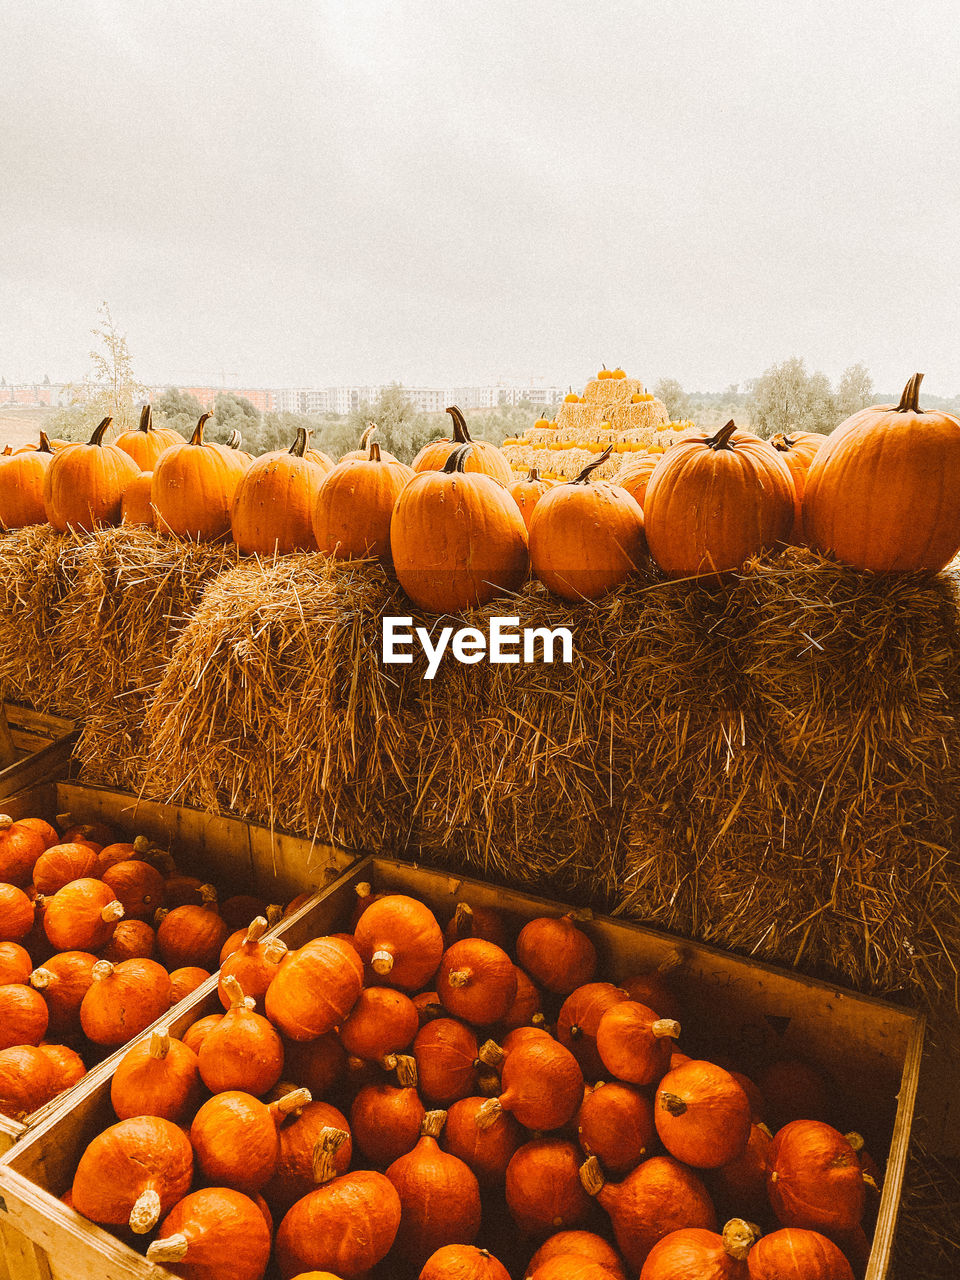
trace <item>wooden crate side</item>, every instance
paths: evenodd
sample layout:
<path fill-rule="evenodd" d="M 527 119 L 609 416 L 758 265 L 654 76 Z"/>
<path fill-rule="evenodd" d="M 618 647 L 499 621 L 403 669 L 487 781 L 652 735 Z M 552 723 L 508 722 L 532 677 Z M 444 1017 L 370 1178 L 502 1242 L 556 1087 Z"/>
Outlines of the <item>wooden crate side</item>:
<path fill-rule="evenodd" d="M 78 733 L 73 722 L 59 717 L 45 715 L 14 703 L 4 703 L 4 709 L 14 745 L 24 757 L 0 772 L 0 800 L 46 779 L 61 777 L 67 772 Z"/>

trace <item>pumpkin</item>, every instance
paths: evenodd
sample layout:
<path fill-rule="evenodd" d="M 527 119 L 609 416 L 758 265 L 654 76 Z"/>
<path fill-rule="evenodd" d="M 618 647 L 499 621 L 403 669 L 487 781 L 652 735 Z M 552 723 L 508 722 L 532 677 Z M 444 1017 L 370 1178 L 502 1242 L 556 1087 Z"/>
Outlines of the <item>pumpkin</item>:
<path fill-rule="evenodd" d="M 283 1046 L 273 1024 L 252 1010 L 253 1001 L 246 997 L 236 980 L 228 977 L 223 981 L 232 1006 L 220 1022 L 205 1036 L 198 1052 L 199 1070 L 203 1082 L 212 1093 L 237 1090 L 260 1096 L 273 1087 L 280 1078 L 284 1060 Z"/>
<path fill-rule="evenodd" d="M 192 1280 L 262 1280 L 270 1256 L 271 1236 L 262 1212 L 253 1200 L 237 1191 L 226 1188 L 215 1187 L 198 1190 L 182 1199 L 163 1221 L 160 1230 L 161 1237 L 150 1244 L 146 1252 L 147 1261 L 162 1265 L 173 1274 Z"/>
<path fill-rule="evenodd" d="M 357 924 L 354 936 L 359 955 L 380 977 L 405 990 L 416 990 L 426 985 L 436 971 L 443 953 L 443 935 L 432 912 L 425 905 L 405 895 L 390 895 L 379 899 L 366 909 Z"/>
<path fill-rule="evenodd" d="M 751 1111 L 749 1099 L 743 1089 L 726 1070 L 710 1062 L 692 1060 L 668 1072 L 660 1082 L 655 1101 L 656 1128 L 664 1147 L 679 1160 L 696 1168 L 717 1168 L 730 1162 L 742 1153 L 750 1137 Z"/>
<path fill-rule="evenodd" d="M 790 536 L 790 541 L 797 545 L 804 545 L 802 513 L 802 504 L 806 483 L 807 472 L 820 447 L 830 438 L 826 434 L 812 432 L 798 432 L 789 434 L 781 433 L 773 436 L 770 441 L 771 445 L 780 454 L 790 471 L 799 503 Z"/>
<path fill-rule="evenodd" d="M 520 1146 L 511 1159 L 506 1171 L 505 1188 L 506 1201 L 511 1216 L 520 1230 L 531 1235 L 542 1237 L 557 1229 L 575 1227 L 589 1216 L 590 1203 L 578 1176 L 579 1152 L 574 1143 L 562 1138 L 543 1138 L 532 1140 Z"/>
<path fill-rule="evenodd" d="M 21 888 L 30 882 L 35 864 L 48 846 L 41 833 L 33 829 L 23 821 L 15 821 L 7 815 L 0 815 L 0 881 Z"/>
<path fill-rule="evenodd" d="M 283 1098 L 268 1105 L 242 1090 L 222 1092 L 205 1102 L 195 1114 L 190 1129 L 190 1138 L 198 1168 L 208 1182 L 250 1194 L 260 1191 L 274 1175 L 280 1152 L 279 1127 L 285 1118 L 311 1101 L 309 1091 L 301 1089 L 288 1092 Z"/>
<path fill-rule="evenodd" d="M 97 875 L 102 877 L 104 872 L 117 863 L 135 860 L 147 849 L 142 845 L 138 848 L 137 843 L 119 842 L 103 847 L 97 855 Z M 144 837 L 137 837 L 138 841 L 143 841 Z"/>
<path fill-rule="evenodd" d="M 428 1258 L 419 1274 L 418 1280 L 510 1280 L 510 1276 L 503 1264 L 485 1249 L 481 1249 L 471 1244 L 449 1244 L 441 1247 Z"/>
<path fill-rule="evenodd" d="M 849 1261 L 833 1242 L 817 1232 L 798 1228 L 785 1228 L 765 1235 L 755 1243 L 747 1258 L 747 1269 L 749 1280 L 854 1280 L 854 1272 Z"/>
<path fill-rule="evenodd" d="M 368 460 L 372 436 L 380 429 L 377 423 L 369 422 L 362 435 L 357 449 L 345 453 L 339 458 L 340 463 L 356 460 Z M 387 451 L 381 450 L 381 456 L 384 461 L 399 463 L 399 459 Z"/>
<path fill-rule="evenodd" d="M 522 1142 L 522 1129 L 510 1112 L 501 1111 L 490 1124 L 477 1123 L 487 1099 L 480 1097 L 470 1097 L 456 1101 L 450 1108 L 442 1136 L 442 1145 L 444 1149 L 467 1164 L 482 1186 L 502 1186 L 510 1160 Z"/>
<path fill-rule="evenodd" d="M 604 1073 L 604 1065 L 597 1050 L 596 1037 L 601 1018 L 607 1010 L 626 999 L 626 992 L 610 983 L 594 982 L 579 987 L 566 998 L 558 1015 L 556 1031 L 557 1039 L 575 1055 L 586 1078 L 595 1080 Z"/>
<path fill-rule="evenodd" d="M 201 906 L 186 903 L 163 914 L 157 929 L 157 946 L 162 959 L 168 969 L 192 965 L 212 970 L 218 967 L 220 951 L 229 933 L 228 927 L 217 912 Z"/>
<path fill-rule="evenodd" d="M 18 1045 L 0 1050 L 0 1115 L 19 1122 L 25 1122 L 29 1115 L 52 1099 L 59 1091 L 54 1062 L 41 1048 L 30 1045 Z"/>
<path fill-rule="evenodd" d="M 416 1061 L 420 1093 L 426 1102 L 445 1107 L 476 1092 L 478 1046 L 476 1038 L 472 1031 L 461 1023 L 450 1018 L 436 1018 L 420 1028 L 413 1042 L 412 1053 Z"/>
<path fill-rule="evenodd" d="M 82 1001 L 93 980 L 93 970 L 98 961 L 95 955 L 82 951 L 69 951 L 55 954 L 29 975 L 30 984 L 43 995 L 49 1012 L 51 1029 L 59 1033 L 74 1033 L 80 1029 L 80 1009 Z"/>
<path fill-rule="evenodd" d="M 143 1116 L 124 1120 L 108 1128 L 92 1140 L 80 1158 L 71 1189 L 73 1205 L 77 1212 L 103 1226 L 128 1227 L 138 1234 L 150 1233 L 162 1217 L 189 1192 L 193 1174 L 193 1154 L 187 1137 L 174 1123 L 160 1117 Z"/>
<path fill-rule="evenodd" d="M 116 447 L 129 454 L 142 472 L 151 473 L 159 457 L 172 445 L 182 445 L 184 441 L 180 433 L 171 428 L 154 428 L 152 421 L 152 407 L 148 404 L 144 404 L 141 409 L 138 427 L 135 431 L 129 431 L 119 434 L 115 441 Z"/>
<path fill-rule="evenodd" d="M 370 882 L 362 881 L 354 885 L 355 900 L 352 907 L 349 928 L 353 930 L 366 909 L 375 902 L 386 895 L 382 893 L 374 893 Z M 288 912 L 292 909 L 288 907 Z"/>
<path fill-rule="evenodd" d="M 407 1048 L 411 1043 L 419 1028 L 419 1020 L 415 1006 L 410 998 L 402 993 L 386 987 L 368 987 L 363 990 L 339 1032 L 341 1042 L 348 1053 L 354 1056 L 378 1062 Z"/>
<path fill-rule="evenodd" d="M 463 470 L 473 473 L 482 473 L 509 487 L 512 481 L 512 470 L 506 458 L 497 446 L 485 441 L 474 441 L 470 434 L 463 414 L 455 405 L 446 409 L 453 422 L 453 437 L 440 439 L 427 445 L 419 452 L 412 465 L 415 472 L 442 471 L 458 448 L 466 445 L 470 445 L 470 453 Z"/>
<path fill-rule="evenodd" d="M 634 1086 L 615 1082 L 601 1082 L 587 1089 L 576 1118 L 579 1141 L 585 1154 L 596 1156 L 609 1174 L 622 1175 L 635 1168 L 648 1153 L 657 1136 L 651 1100 Z"/>
<path fill-rule="evenodd" d="M 104 437 L 113 420 L 109 417 L 102 420 L 94 432 L 88 444 L 73 444 L 57 452 L 47 466 L 44 479 L 43 498 L 47 519 L 58 532 L 66 532 L 69 528 L 88 533 L 99 527 L 119 525 L 121 518 L 122 495 L 126 485 L 141 471 L 135 461 L 117 445 L 104 444 Z"/>
<path fill-rule="evenodd" d="M 155 952 L 155 933 L 151 926 L 143 920 L 121 920 L 116 926 L 109 942 L 101 951 L 101 958 L 116 963 L 132 958 L 153 959 Z"/>
<path fill-rule="evenodd" d="M 178 537 L 195 541 L 217 541 L 227 536 L 231 530 L 230 515 L 236 491 L 247 466 L 246 456 L 225 446 L 204 442 L 204 428 L 211 414 L 203 413 L 190 441 L 168 448 L 154 466 L 151 501 L 156 514 L 157 528 Z"/>
<path fill-rule="evenodd" d="M 642 1085 L 655 1083 L 668 1072 L 674 1042 L 680 1035 L 680 1024 L 670 1019 L 660 1019 L 655 1011 L 634 1001 L 623 1001 L 609 1007 L 600 1017 L 596 1033 L 597 1053 L 606 1069 L 621 1080 Z"/>
<path fill-rule="evenodd" d="M 713 1182 L 719 1204 L 728 1208 L 730 1212 L 739 1212 L 747 1214 L 755 1220 L 765 1217 L 769 1208 L 766 1188 L 772 1139 L 769 1129 L 763 1124 L 754 1122 L 751 1126 L 750 1136 L 744 1150 L 732 1161 L 716 1170 Z"/>
<path fill-rule="evenodd" d="M 152 471 L 147 471 L 131 479 L 124 488 L 121 501 L 121 525 L 129 527 L 155 528 L 156 517 L 151 500 L 153 477 Z"/>
<path fill-rule="evenodd" d="M 450 1244 L 472 1244 L 482 1223 L 479 1185 L 474 1174 L 462 1160 L 442 1150 L 437 1141 L 447 1116 L 444 1111 L 427 1112 L 422 1123 L 420 1140 L 412 1151 L 398 1158 L 386 1169 L 386 1175 L 396 1190 L 401 1204 L 401 1221 L 394 1248 L 398 1256 L 419 1267 L 440 1247 Z"/>
<path fill-rule="evenodd" d="M 581 1230 L 567 1230 L 555 1233 L 536 1251 L 524 1273 L 525 1277 L 532 1277 L 538 1268 L 558 1257 L 581 1257 L 605 1267 L 613 1276 L 615 1280 L 627 1280 L 620 1258 L 615 1249 L 602 1237 L 592 1232 Z"/>
<path fill-rule="evenodd" d="M 149 959 L 133 958 L 116 964 L 103 960 L 97 962 L 92 971 L 92 982 L 81 1003 L 80 1018 L 85 1035 L 96 1044 L 114 1046 L 122 1044 L 148 1027 L 170 1009 L 170 982 L 168 973 L 162 966 Z"/>
<path fill-rule="evenodd" d="M 419 1138 L 425 1110 L 416 1089 L 417 1079 L 415 1061 L 411 1058 L 399 1058 L 398 1063 L 399 1087 L 387 1084 L 369 1084 L 362 1087 L 354 1098 L 350 1113 L 350 1128 L 355 1144 L 367 1160 L 378 1166 L 385 1166 L 413 1149 Z"/>
<path fill-rule="evenodd" d="M 687 1228 L 672 1232 L 661 1240 L 651 1249 L 640 1273 L 639 1280 L 705 1280 L 744 1280 L 745 1274 L 744 1262 L 759 1234 L 758 1230 L 741 1219 L 735 1218 L 727 1222 L 721 1234 L 697 1228 Z"/>
<path fill-rule="evenodd" d="M 12 826 L 31 831 L 41 836 L 46 848 L 60 842 L 60 838 L 54 827 L 43 819 L 29 817 L 20 819 L 15 823 L 5 814 L 0 820 L 0 834 Z"/>
<path fill-rule="evenodd" d="M 570 916 L 557 917 L 540 917 L 528 922 L 520 932 L 517 942 L 517 959 L 519 964 L 539 985 L 556 994 L 566 996 L 592 980 L 597 966 L 596 950 L 588 936 L 575 925 Z"/>
<path fill-rule="evenodd" d="M 241 459 L 245 469 L 252 463 L 252 459 L 251 455 L 241 449 L 242 441 L 242 437 L 241 432 L 234 427 L 224 447 Z"/>
<path fill-rule="evenodd" d="M 287 945 L 277 937 L 264 941 L 260 940 L 267 927 L 266 917 L 257 917 L 248 927 L 239 946 L 225 957 L 221 955 L 221 967 L 218 991 L 221 1001 L 225 1008 L 229 1008 L 230 1000 L 224 981 L 231 976 L 238 981 L 246 994 L 254 999 L 258 1007 L 262 1008 L 264 995 L 288 953 Z"/>
<path fill-rule="evenodd" d="M 829 1125 L 816 1120 L 795 1120 L 776 1132 L 768 1157 L 767 1191 L 771 1207 L 783 1226 L 835 1233 L 852 1231 L 860 1222 L 865 1208 L 865 1187 L 862 1170 L 856 1153 L 847 1138 Z"/>
<path fill-rule="evenodd" d="M 936 410 L 920 410 L 918 400 L 922 374 L 915 374 L 907 383 L 898 405 L 866 408 L 841 423 L 820 448 L 808 469 L 803 500 L 803 532 L 810 545 L 855 568 L 879 572 L 938 571 L 950 562 L 960 547 L 960 512 L 954 499 L 960 484 L 960 421 L 955 415 Z"/>
<path fill-rule="evenodd" d="M 644 1161 L 618 1184 L 606 1182 L 596 1157 L 590 1157 L 580 1169 L 581 1182 L 589 1195 L 594 1197 L 608 1215 L 620 1251 L 631 1268 L 639 1269 L 656 1243 L 671 1232 L 687 1228 L 700 1228 L 714 1232 L 717 1226 L 714 1208 L 706 1188 L 694 1172 L 670 1157 L 657 1156 Z"/>
<path fill-rule="evenodd" d="M 799 1059 L 778 1059 L 759 1069 L 756 1074 L 756 1083 L 765 1103 L 764 1119 L 768 1120 L 775 1133 L 791 1121 L 803 1119 L 817 1120 L 827 1123 L 832 1119 L 831 1087 L 822 1072 L 810 1064 Z"/>
<path fill-rule="evenodd" d="M 346 1055 L 338 1036 L 332 1031 L 305 1042 L 292 1041 L 285 1043 L 285 1069 L 290 1076 L 307 1089 L 316 1097 L 323 1097 L 337 1084 L 344 1074 L 346 1066 Z"/>
<path fill-rule="evenodd" d="M 541 498 L 554 486 L 554 482 L 540 477 L 537 467 L 530 467 L 527 475 L 522 479 L 515 481 L 509 486 L 509 490 L 519 508 L 529 535 L 533 512 Z"/>
<path fill-rule="evenodd" d="M 73 823 L 71 814 L 59 815 L 57 821 L 69 824 L 65 827 L 61 839 L 61 843 L 79 843 L 86 842 L 99 846 L 99 850 L 117 842 L 120 838 L 119 833 L 111 826 L 103 822 L 81 823 Z"/>
<path fill-rule="evenodd" d="M 0 1051 L 18 1045 L 38 1045 L 48 1031 L 49 1013 L 42 995 L 31 986 L 20 983 L 0 985 Z"/>
<path fill-rule="evenodd" d="M 516 967 L 502 948 L 480 938 L 465 938 L 451 946 L 444 952 L 436 978 L 438 995 L 445 1008 L 453 1015 L 474 1025 L 483 1026 L 498 1022 L 508 1013 L 516 997 L 517 987 Z"/>
<path fill-rule="evenodd" d="M 547 1131 L 559 1128 L 575 1117 L 583 1098 L 584 1084 L 582 1072 L 572 1053 L 550 1037 L 544 1035 L 523 1043 L 507 1055 L 503 1063 L 501 1079 L 502 1088 L 498 1098 L 489 1099 L 480 1110 L 478 1121 L 481 1125 L 492 1121 L 504 1110 L 512 1113 L 519 1122 L 528 1129 Z"/>
<path fill-rule="evenodd" d="M 648 452 L 631 458 L 622 464 L 613 479 L 614 484 L 626 490 L 632 497 L 643 510 L 649 480 L 660 460 L 661 455 Z"/>
<path fill-rule="evenodd" d="M 55 1082 L 55 1094 L 70 1088 L 86 1076 L 86 1066 L 79 1054 L 68 1046 L 55 1044 L 41 1043 L 38 1047 L 53 1067 Z"/>
<path fill-rule="evenodd" d="M 541 993 L 523 969 L 515 966 L 517 981 L 517 992 L 514 1001 L 502 1020 L 503 1029 L 511 1030 L 534 1024 L 538 1018 L 543 1019 Z"/>
<path fill-rule="evenodd" d="M 278 906 L 272 909 L 266 906 L 263 900 L 248 894 L 238 894 L 228 898 L 220 906 L 220 914 L 231 930 L 245 930 L 258 917 L 267 918 L 268 926 L 278 920 L 271 921 L 267 916 L 268 911 L 279 918 L 282 914 Z"/>
<path fill-rule="evenodd" d="M 225 1014 L 212 1014 L 199 1019 L 188 1028 L 183 1034 L 182 1041 L 196 1053 L 199 1054 L 200 1047 L 208 1034 L 222 1022 Z"/>
<path fill-rule="evenodd" d="M 737 430 L 732 420 L 716 434 L 691 433 L 674 443 L 663 456 L 649 480 L 645 497 L 646 534 L 651 554 L 668 577 L 719 575 L 739 568 L 751 557 L 788 541 L 797 508 L 796 491 L 788 468 L 771 444 Z"/>
<path fill-rule="evenodd" d="M 305 456 L 308 432 L 301 426 L 291 449 L 263 454 L 247 468 L 236 489 L 231 511 L 231 527 L 234 541 L 241 551 L 264 556 L 281 555 L 317 549 L 317 542 L 313 529 L 313 514 L 325 470 Z"/>
<path fill-rule="evenodd" d="M 492 908 L 471 904 L 462 900 L 457 905 L 453 915 L 444 928 L 444 942 L 447 947 L 467 938 L 478 938 L 496 945 L 506 951 L 510 946 L 510 935 L 502 912 Z"/>
<path fill-rule="evenodd" d="M 628 492 L 610 481 L 590 481 L 591 473 L 610 458 L 610 446 L 573 480 L 556 486 L 539 500 L 530 521 L 530 561 L 533 574 L 553 593 L 570 602 L 599 599 L 639 569 L 647 558 L 643 511 Z"/>
<path fill-rule="evenodd" d="M 17 943 L 8 941 L 0 943 L 0 985 L 11 983 L 25 983 L 29 981 L 33 965 L 31 958 L 26 949 Z"/>
<path fill-rule="evenodd" d="M 506 1056 L 519 1046 L 539 1038 L 553 1039 L 554 1037 L 542 1026 L 524 1026 L 512 1030 L 504 1037 L 500 1050 L 500 1054 L 490 1060 L 490 1065 L 499 1070 Z M 491 1041 L 485 1045 L 483 1049 L 488 1049 L 496 1043 Z"/>
<path fill-rule="evenodd" d="M 386 1256 L 395 1240 L 401 1219 L 400 1199 L 392 1183 L 382 1174 L 370 1171 L 359 1171 L 336 1178 L 299 1200 L 285 1216 L 277 1232 L 275 1254 L 282 1279 L 288 1280 L 307 1270 L 328 1269 L 348 1280 L 352 1280 L 373 1267 Z"/>
<path fill-rule="evenodd" d="M 98 856 L 88 844 L 71 843 L 50 846 L 37 860 L 33 870 L 33 885 L 37 892 L 44 895 L 52 895 L 72 881 L 88 877 L 95 877 L 98 869 Z"/>
<path fill-rule="evenodd" d="M 744 1074 L 728 1067 L 734 1079 L 739 1083 L 746 1093 L 750 1103 L 752 1120 L 756 1124 L 764 1122 L 767 1109 L 766 1101 L 762 1093 L 754 1081 Z"/>
<path fill-rule="evenodd" d="M 43 500 L 43 492 L 46 472 L 55 455 L 46 434 L 40 431 L 40 446 L 27 452 L 20 451 L 0 465 L 0 528 L 17 529 L 31 525 L 47 523 L 47 516 Z"/>
<path fill-rule="evenodd" d="M 287 957 L 272 980 L 265 996 L 266 1015 L 288 1038 L 295 1040 L 308 1040 L 324 1035 L 343 1023 L 359 997 L 363 984 L 363 965 L 355 949 L 341 939 L 317 938 Z"/>
<path fill-rule="evenodd" d="M 198 967 L 188 966 L 174 970 L 170 972 L 171 988 L 171 1004 L 177 1004 L 200 987 L 212 975 L 206 970 Z"/>
<path fill-rule="evenodd" d="M 531 1273 L 530 1280 L 613 1280 L 614 1273 L 602 1265 L 581 1255 L 558 1255 L 539 1266 L 535 1272 Z"/>
<path fill-rule="evenodd" d="M 0 886 L 0 941 L 11 941 L 18 942 L 29 934 L 35 923 L 35 905 L 22 890 L 12 884 L 2 882 Z"/>
<path fill-rule="evenodd" d="M 116 863 L 101 873 L 101 878 L 113 891 L 116 898 L 123 905 L 125 917 L 141 920 L 148 919 L 163 902 L 165 891 L 164 879 L 155 867 L 142 860 L 130 860 Z"/>
<path fill-rule="evenodd" d="M 313 512 L 313 532 L 316 544 L 320 550 L 338 558 L 354 558 L 372 556 L 382 561 L 390 561 L 390 535 L 392 514 L 399 495 L 415 474 L 412 469 L 397 461 L 382 457 L 377 442 L 371 442 L 369 456 L 357 459 L 344 459 L 325 476 L 319 486 Z"/>
<path fill-rule="evenodd" d="M 199 1100 L 200 1086 L 197 1055 L 181 1041 L 172 1038 L 167 1027 L 159 1027 L 146 1039 L 132 1046 L 122 1058 L 113 1075 L 110 1094 L 114 1112 L 120 1120 L 146 1114 L 160 1116 L 175 1122 L 182 1121 L 196 1106 Z"/>
<path fill-rule="evenodd" d="M 101 881 L 91 878 L 79 878 L 60 889 L 46 902 L 43 917 L 43 928 L 50 943 L 59 950 L 96 950 L 108 942 L 117 923 L 123 917 L 123 907 L 108 886 Z"/>
<path fill-rule="evenodd" d="M 398 497 L 391 520 L 390 541 L 394 569 L 401 587 L 417 606 L 434 613 L 454 612 L 486 603 L 498 595 L 519 591 L 528 571 L 527 533 L 519 508 L 503 485 L 485 474 L 464 474 L 469 446 L 457 446 L 440 472 L 429 471 L 412 479 Z"/>

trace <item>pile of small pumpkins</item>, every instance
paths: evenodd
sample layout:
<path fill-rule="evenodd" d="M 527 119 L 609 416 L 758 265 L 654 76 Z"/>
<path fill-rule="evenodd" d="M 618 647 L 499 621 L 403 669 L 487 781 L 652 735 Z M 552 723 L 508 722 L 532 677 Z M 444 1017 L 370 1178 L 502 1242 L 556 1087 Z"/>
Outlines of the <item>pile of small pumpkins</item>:
<path fill-rule="evenodd" d="M 602 980 L 594 942 L 573 916 L 529 919 L 517 933 L 505 913 L 461 902 L 445 928 L 418 899 L 361 885 L 346 931 L 316 938 L 278 960 L 257 938 L 237 943 L 219 979 L 224 1012 L 202 1016 L 176 1040 L 163 1028 L 129 1049 L 112 1077 L 111 1100 L 117 1118 L 86 1147 L 64 1202 L 188 1280 L 260 1280 L 271 1265 L 283 1280 L 405 1280 L 750 1280 L 852 1280 L 870 1249 L 861 1223 L 881 1177 L 857 1139 L 830 1126 L 831 1088 L 819 1072 L 799 1061 L 773 1063 L 755 1076 L 683 1052 L 678 998 L 663 968 L 616 984 Z"/>
<path fill-rule="evenodd" d="M 45 819 L 0 817 L 0 1114 L 20 1122 L 82 1078 L 91 1064 L 131 1040 L 209 978 L 223 964 L 225 948 L 248 935 L 260 937 L 283 912 L 249 895 L 236 895 L 218 903 L 215 888 L 190 875 L 180 874 L 170 856 L 142 836 L 129 843 L 106 823 L 76 824 L 66 815 L 61 834 Z M 286 950 L 281 942 L 268 944 L 279 957 Z"/>

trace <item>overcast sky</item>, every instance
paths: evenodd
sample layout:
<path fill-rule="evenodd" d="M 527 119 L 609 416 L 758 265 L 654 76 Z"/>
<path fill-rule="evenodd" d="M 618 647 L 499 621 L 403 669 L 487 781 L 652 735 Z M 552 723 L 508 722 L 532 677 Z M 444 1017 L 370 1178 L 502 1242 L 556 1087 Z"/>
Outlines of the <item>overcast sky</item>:
<path fill-rule="evenodd" d="M 907 3 L 585 0 L 165 0 L 0 0 L 0 372 L 10 378 L 81 376 L 102 297 L 127 333 L 137 372 L 147 381 L 231 380 L 273 386 L 398 380 L 430 384 L 537 378 L 578 385 L 603 361 L 649 381 L 674 375 L 688 388 L 723 388 L 795 353 L 832 376 L 864 359 L 879 387 L 891 390 L 920 368 L 932 393 L 960 393 L 960 21 L 954 0 Z"/>

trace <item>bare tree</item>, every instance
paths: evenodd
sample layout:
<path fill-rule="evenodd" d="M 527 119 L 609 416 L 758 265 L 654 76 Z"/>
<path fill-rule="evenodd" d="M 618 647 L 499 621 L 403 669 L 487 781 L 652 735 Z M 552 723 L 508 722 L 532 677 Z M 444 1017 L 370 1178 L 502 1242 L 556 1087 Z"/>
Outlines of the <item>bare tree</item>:
<path fill-rule="evenodd" d="M 839 417 L 843 420 L 875 401 L 874 387 L 870 373 L 862 362 L 857 362 L 843 371 L 837 386 L 836 398 Z"/>

